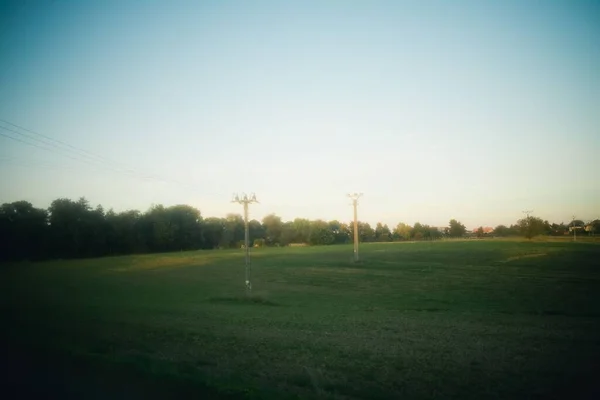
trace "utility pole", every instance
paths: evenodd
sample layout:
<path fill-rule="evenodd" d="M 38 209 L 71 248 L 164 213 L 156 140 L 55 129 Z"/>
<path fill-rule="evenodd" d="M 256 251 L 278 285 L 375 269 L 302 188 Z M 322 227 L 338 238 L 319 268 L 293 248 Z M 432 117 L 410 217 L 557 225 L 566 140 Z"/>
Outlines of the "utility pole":
<path fill-rule="evenodd" d="M 575 220 L 576 216 L 574 214 L 572 217 L 572 227 L 574 234 L 574 240 L 573 240 L 575 243 L 576 239 L 576 233 L 577 229 L 576 229 L 577 227 L 575 225 Z"/>
<path fill-rule="evenodd" d="M 242 204 L 244 208 L 245 241 L 245 276 L 246 292 L 248 295 L 251 294 L 251 288 L 252 290 L 251 281 L 250 257 L 249 254 L 249 235 L 248 214 L 249 204 L 258 203 L 258 202 L 254 193 L 249 197 L 243 193 L 241 197 L 237 194 L 234 194 L 232 202 Z"/>
<path fill-rule="evenodd" d="M 358 229 L 357 210 L 358 200 L 362 195 L 362 193 L 355 193 L 346 195 L 352 200 L 353 209 L 354 213 L 354 262 L 358 262 L 359 260 L 358 248 L 359 242 Z"/>
<path fill-rule="evenodd" d="M 527 227 L 527 233 L 531 232 L 531 227 L 530 214 L 533 213 L 533 210 L 523 210 L 525 211 L 521 211 L 526 215 Z M 534 234 L 532 233 L 531 233 L 532 235 Z"/>

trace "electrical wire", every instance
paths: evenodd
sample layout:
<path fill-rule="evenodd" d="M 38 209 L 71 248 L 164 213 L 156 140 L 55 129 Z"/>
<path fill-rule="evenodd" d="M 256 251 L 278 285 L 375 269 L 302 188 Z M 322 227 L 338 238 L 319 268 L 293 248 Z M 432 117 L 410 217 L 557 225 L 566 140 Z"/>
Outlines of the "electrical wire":
<path fill-rule="evenodd" d="M 14 133 L 24 138 L 36 141 L 34 142 L 29 141 L 0 132 L 0 136 L 34 147 L 56 154 L 58 154 L 56 150 L 62 151 L 61 155 L 76 161 L 82 162 L 95 167 L 107 168 L 113 172 L 120 173 L 124 173 L 136 177 L 145 181 L 156 181 L 164 183 L 170 183 L 198 192 L 199 190 L 195 185 L 183 183 L 174 179 L 165 178 L 157 175 L 141 173 L 128 166 L 124 167 L 114 166 L 116 164 L 126 165 L 123 163 L 118 163 L 100 155 L 88 151 L 51 137 L 13 123 L 0 118 L 0 122 L 11 126 L 18 129 L 40 137 L 40 139 L 5 126 L 0 126 L 0 128 L 6 131 Z M 210 194 L 217 196 L 221 197 L 220 195 Z M 199 191 L 206 195 L 207 193 Z M 43 146 L 37 143 L 43 144 Z"/>

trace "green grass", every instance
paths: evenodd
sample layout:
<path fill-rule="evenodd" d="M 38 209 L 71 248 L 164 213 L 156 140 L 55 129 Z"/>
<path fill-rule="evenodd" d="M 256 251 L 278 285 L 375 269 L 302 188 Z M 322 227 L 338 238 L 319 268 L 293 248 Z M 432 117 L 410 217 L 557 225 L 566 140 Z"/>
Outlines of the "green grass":
<path fill-rule="evenodd" d="M 595 364 L 600 356 L 600 245 L 593 243 L 494 241 L 373 244 L 361 245 L 361 263 L 351 263 L 352 250 L 349 246 L 253 249 L 253 297 L 245 297 L 242 251 L 205 251 L 12 265 L 0 270 L 0 305 L 2 309 L 2 340 L 8 373 L 3 378 L 22 388 L 73 398 L 158 398 L 181 397 L 220 398 L 315 398 L 336 399 L 445 398 L 476 399 L 575 398 L 584 392 L 592 396 Z"/>

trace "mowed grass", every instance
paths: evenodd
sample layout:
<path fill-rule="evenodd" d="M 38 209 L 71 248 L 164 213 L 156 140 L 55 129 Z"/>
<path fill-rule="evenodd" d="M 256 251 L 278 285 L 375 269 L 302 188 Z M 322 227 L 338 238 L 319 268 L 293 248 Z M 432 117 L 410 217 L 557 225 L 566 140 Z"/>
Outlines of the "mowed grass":
<path fill-rule="evenodd" d="M 352 246 L 255 249 L 252 254 L 253 297 L 245 297 L 242 251 L 207 251 L 9 265 L 0 272 L 5 379 L 25 392 L 49 393 L 64 398 L 313 398 L 336 399 L 458 398 L 462 399 L 591 398 L 600 394 L 594 386 L 600 353 L 600 245 L 595 243 L 492 241 L 372 244 L 361 245 L 362 262 L 352 263 Z"/>

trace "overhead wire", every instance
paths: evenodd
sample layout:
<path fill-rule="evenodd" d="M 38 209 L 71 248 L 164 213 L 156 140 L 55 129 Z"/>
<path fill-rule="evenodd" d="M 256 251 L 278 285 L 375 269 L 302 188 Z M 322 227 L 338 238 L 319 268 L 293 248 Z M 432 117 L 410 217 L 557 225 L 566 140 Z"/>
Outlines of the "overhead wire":
<path fill-rule="evenodd" d="M 57 153 L 49 147 L 40 145 L 35 143 L 29 142 L 20 138 L 5 134 L 0 132 L 0 136 L 2 136 L 15 141 L 34 147 L 51 152 Z M 83 162 L 92 165 L 90 162 L 84 159 L 76 158 L 69 154 L 61 154 L 64 156 L 73 160 Z M 0 128 L 5 130 L 20 134 L 19 132 L 2 126 Z M 22 135 L 26 137 L 28 136 Z"/>
<path fill-rule="evenodd" d="M 17 134 L 23 137 L 51 147 L 64 153 L 63 155 L 76 161 L 80 161 L 90 165 L 104 167 L 111 169 L 114 172 L 123 172 L 131 174 L 136 174 L 135 171 L 108 165 L 110 161 L 106 159 L 100 161 L 103 157 L 95 155 L 82 149 L 77 148 L 61 141 L 22 127 L 4 120 L 0 120 L 0 121 L 34 134 L 49 139 L 47 140 L 43 140 L 7 127 L 0 125 L 0 128 Z M 38 144 L 25 141 L 24 140 L 7 135 L 1 135 L 31 146 L 46 150 L 50 152 L 54 152 L 54 150 L 41 146 Z M 143 179 L 147 180 L 151 180 L 153 177 L 142 176 Z"/>
<path fill-rule="evenodd" d="M 117 163 L 108 159 L 108 158 L 102 156 L 66 143 L 62 141 L 40 133 L 35 131 L 13 123 L 4 119 L 0 119 L 0 122 L 4 123 L 21 130 L 40 137 L 44 139 L 40 139 L 36 137 L 4 127 L 0 126 L 0 128 L 6 129 L 25 137 L 29 138 L 42 143 L 50 145 L 55 148 L 73 153 L 78 156 L 82 156 L 93 162 L 108 164 L 121 164 L 120 171 L 135 174 L 141 174 L 128 167 L 123 167 L 124 163 Z M 155 179 L 162 179 L 160 177 L 145 174 L 144 178 Z M 112 166 L 113 170 L 116 167 Z"/>
<path fill-rule="evenodd" d="M 124 173 L 141 179 L 147 181 L 155 181 L 166 183 L 170 183 L 196 191 L 199 191 L 195 185 L 183 183 L 174 179 L 166 178 L 153 174 L 147 174 L 137 171 L 123 163 L 113 161 L 103 156 L 88 151 L 51 137 L 0 118 L 0 122 L 29 133 L 32 135 L 26 134 L 17 130 L 0 125 L 0 128 L 36 142 L 29 141 L 0 132 L 0 136 L 34 147 L 53 153 L 57 154 L 56 150 L 61 151 L 63 156 L 67 157 L 73 160 L 86 163 L 95 167 L 108 168 L 113 172 Z M 35 138 L 34 135 L 44 139 Z M 42 146 L 39 143 L 46 146 Z"/>
<path fill-rule="evenodd" d="M 12 132 L 24 137 L 34 140 L 38 142 L 44 143 L 56 148 L 61 148 L 60 146 L 68 147 L 70 151 L 74 151 L 80 154 L 84 153 L 87 157 L 98 158 L 102 158 L 93 154 L 82 149 L 79 149 L 73 146 L 61 141 L 39 133 L 29 129 L 23 127 L 2 119 L 0 119 L 0 122 L 7 124 L 13 127 L 26 132 L 31 133 L 26 134 L 10 128 L 0 126 L 4 129 Z M 39 136 L 45 139 L 38 139 L 37 137 L 30 135 L 31 134 Z"/>

